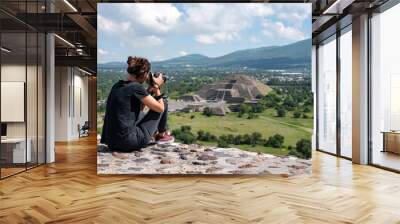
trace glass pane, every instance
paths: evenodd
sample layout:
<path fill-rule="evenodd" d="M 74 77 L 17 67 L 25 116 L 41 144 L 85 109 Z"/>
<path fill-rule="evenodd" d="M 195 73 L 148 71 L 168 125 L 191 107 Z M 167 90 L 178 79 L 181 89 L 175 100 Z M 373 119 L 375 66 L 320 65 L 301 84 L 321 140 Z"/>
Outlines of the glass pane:
<path fill-rule="evenodd" d="M 38 36 L 36 32 L 27 33 L 27 51 L 28 55 L 27 68 L 27 93 L 26 97 L 27 109 L 27 141 L 29 145 L 27 149 L 31 151 L 29 160 L 27 164 L 28 168 L 33 167 L 37 165 L 38 155 L 37 151 L 38 149 L 37 135 L 38 129 L 38 118 L 37 120 L 38 112 L 38 106 L 37 108 L 38 100 L 38 86 L 37 88 L 38 80 L 38 66 L 37 68 L 38 60 L 38 48 L 37 50 L 38 42 Z"/>
<path fill-rule="evenodd" d="M 374 164 L 398 170 L 400 170 L 400 108 L 398 96 L 400 95 L 400 64 L 398 58 L 398 52 L 400 52 L 400 33 L 393 27 L 398 27 L 398 21 L 400 21 L 400 5 L 396 5 L 390 9 L 380 14 L 375 15 L 372 19 L 372 55 L 371 106 L 372 110 L 371 115 L 372 127 L 372 159 Z"/>
<path fill-rule="evenodd" d="M 46 57 L 45 50 L 45 35 L 40 33 L 39 32 L 38 39 L 38 163 L 41 164 L 45 163 L 45 61 Z"/>
<path fill-rule="evenodd" d="M 321 44 L 318 49 L 318 95 L 319 93 L 318 100 L 318 114 L 318 146 L 320 150 L 326 151 L 332 153 L 336 153 L 336 42 L 335 36 L 329 39 L 326 43 Z"/>
<path fill-rule="evenodd" d="M 341 132 L 341 155 L 351 158 L 352 156 L 352 34 L 351 30 L 341 35 L 340 40 L 340 70 L 341 68 L 340 77 L 340 110 Z"/>
<path fill-rule="evenodd" d="M 26 127 L 25 110 L 26 72 L 26 33 L 2 33 L 1 35 L 1 42 L 2 48 L 7 50 L 1 50 L 1 110 L 2 136 L 1 145 L 2 177 L 8 176 L 21 171 L 25 170 L 26 161 L 30 161 L 31 155 L 31 151 L 26 149 L 28 145 L 26 139 Z"/>

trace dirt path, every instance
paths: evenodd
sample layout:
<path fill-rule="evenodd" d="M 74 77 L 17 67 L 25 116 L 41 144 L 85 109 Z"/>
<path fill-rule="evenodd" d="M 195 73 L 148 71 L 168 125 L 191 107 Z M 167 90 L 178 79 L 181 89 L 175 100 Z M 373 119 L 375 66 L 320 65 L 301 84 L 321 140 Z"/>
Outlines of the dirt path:
<path fill-rule="evenodd" d="M 312 128 L 308 128 L 301 126 L 293 124 L 292 124 L 285 122 L 279 121 L 275 119 L 268 117 L 264 116 L 260 116 L 260 119 L 262 119 L 266 120 L 271 121 L 282 124 L 287 126 L 294 127 L 301 130 L 305 131 L 312 134 L 313 130 Z"/>

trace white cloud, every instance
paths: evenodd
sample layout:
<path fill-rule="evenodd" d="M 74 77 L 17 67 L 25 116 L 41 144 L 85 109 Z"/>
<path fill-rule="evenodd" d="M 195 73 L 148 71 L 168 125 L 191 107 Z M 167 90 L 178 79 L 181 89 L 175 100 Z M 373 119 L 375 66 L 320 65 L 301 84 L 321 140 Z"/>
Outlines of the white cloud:
<path fill-rule="evenodd" d="M 107 55 L 109 52 L 105 50 L 99 48 L 98 50 L 97 50 L 99 55 Z"/>
<path fill-rule="evenodd" d="M 196 41 L 200 43 L 207 44 L 214 44 L 215 42 L 214 38 L 210 35 L 197 35 L 195 38 Z"/>
<path fill-rule="evenodd" d="M 154 58 L 155 61 L 161 61 L 166 59 L 161 55 L 156 55 Z"/>
<path fill-rule="evenodd" d="M 110 19 L 100 15 L 98 15 L 98 23 L 100 31 L 108 34 L 113 36 L 114 41 L 118 43 L 120 47 L 129 48 L 129 47 L 140 48 L 159 46 L 163 44 L 163 40 L 162 37 L 151 34 L 147 35 L 141 32 L 134 32 L 132 27 L 130 22 L 120 22 L 116 19 Z M 98 50 L 99 55 L 104 55 L 108 53 L 108 52 L 101 49 Z M 116 35 L 116 32 L 123 32 L 123 35 Z"/>
<path fill-rule="evenodd" d="M 273 33 L 267 30 L 263 30 L 262 33 L 264 36 L 269 37 L 273 37 Z"/>
<path fill-rule="evenodd" d="M 102 16 L 100 15 L 99 14 L 97 18 L 98 20 L 98 25 L 99 29 L 108 32 L 122 31 L 126 31 L 129 29 L 130 25 L 130 23 L 128 22 L 118 22 Z"/>
<path fill-rule="evenodd" d="M 301 27 L 304 21 L 308 18 L 310 18 L 311 12 L 311 5 L 310 3 L 304 4 L 305 3 L 301 3 L 299 4 L 279 4 L 275 5 L 277 18 L 278 18 L 297 27 Z"/>
<path fill-rule="evenodd" d="M 237 37 L 238 35 L 238 33 L 234 32 L 216 32 L 218 33 L 210 34 L 202 34 L 196 35 L 195 40 L 200 43 L 207 44 L 213 44 L 219 42 L 225 42 L 230 41 Z"/>
<path fill-rule="evenodd" d="M 152 57 L 160 53 L 161 46 L 178 44 L 175 49 L 168 53 L 170 55 L 178 53 L 183 56 L 189 52 L 185 47 L 188 43 L 179 43 L 179 37 L 188 37 L 197 42 L 210 45 L 230 42 L 234 43 L 241 38 L 250 43 L 264 43 L 264 39 L 298 40 L 310 34 L 304 34 L 304 21 L 311 16 L 308 6 L 292 4 L 264 4 L 260 3 L 238 4 L 225 4 L 199 3 L 177 4 L 131 3 L 121 4 L 101 4 L 98 17 L 99 35 L 105 35 L 105 39 L 115 42 L 116 52 L 120 49 L 126 49 L 133 52 L 140 52 L 145 51 L 148 56 L 157 60 L 164 60 L 164 57 Z M 112 51 L 108 47 L 109 53 L 105 56 L 106 51 L 99 49 L 97 54 L 103 57 L 111 57 Z M 265 20 L 272 21 L 261 24 Z"/>
<path fill-rule="evenodd" d="M 260 39 L 255 36 L 251 36 L 249 40 L 251 41 L 249 42 L 256 43 L 257 43 L 261 41 Z"/>
<path fill-rule="evenodd" d="M 227 4 L 210 4 L 205 3 L 201 4 L 188 4 L 184 5 L 185 15 L 185 19 L 184 26 L 187 31 L 195 34 L 195 40 L 204 44 L 213 44 L 213 43 L 230 41 L 239 37 L 239 33 L 248 28 L 255 22 L 257 18 L 271 15 L 274 13 L 270 6 L 266 4 L 229 4 L 229 8 Z"/>
<path fill-rule="evenodd" d="M 138 48 L 142 48 L 155 46 L 159 46 L 163 44 L 163 39 L 160 38 L 154 35 L 148 35 L 150 36 L 136 37 L 130 40 L 131 45 Z"/>
<path fill-rule="evenodd" d="M 187 54 L 187 52 L 185 51 L 181 51 L 180 50 L 179 55 L 184 56 L 188 55 Z"/>
<path fill-rule="evenodd" d="M 266 36 L 270 36 L 269 37 L 274 34 L 275 34 L 279 37 L 290 40 L 296 40 L 305 39 L 306 35 L 302 32 L 296 28 L 288 26 L 286 26 L 281 22 L 275 22 L 265 21 L 261 24 L 264 28 L 265 29 L 261 32 Z"/>
<path fill-rule="evenodd" d="M 249 26 L 248 16 L 244 13 L 242 8 L 241 10 L 235 5 L 231 5 L 228 7 L 224 4 L 203 4 L 189 4 L 184 6 L 187 17 L 186 20 L 186 27 L 192 31 L 203 32 L 232 32 L 232 31 L 236 32 L 244 28 Z"/>
<path fill-rule="evenodd" d="M 176 7 L 171 4 L 138 3 L 133 4 L 131 3 L 124 3 L 120 7 L 125 16 L 126 16 L 136 23 L 145 27 L 149 29 L 154 32 L 164 33 L 170 30 L 177 25 L 182 14 Z"/>
<path fill-rule="evenodd" d="M 254 3 L 250 3 L 252 4 L 245 4 L 244 9 L 245 10 L 250 14 L 254 16 L 264 17 L 266 16 L 273 15 L 274 13 L 273 9 L 268 5 L 266 4 Z"/>

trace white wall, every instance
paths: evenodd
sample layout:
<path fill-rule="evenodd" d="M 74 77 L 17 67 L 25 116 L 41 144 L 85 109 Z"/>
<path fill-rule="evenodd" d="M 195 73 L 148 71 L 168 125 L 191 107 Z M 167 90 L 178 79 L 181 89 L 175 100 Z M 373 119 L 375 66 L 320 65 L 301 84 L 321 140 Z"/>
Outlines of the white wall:
<path fill-rule="evenodd" d="M 55 141 L 68 141 L 79 138 L 78 128 L 78 124 L 82 126 L 86 120 L 88 122 L 88 78 L 81 72 L 77 69 L 72 67 L 56 67 L 56 80 L 55 87 L 56 85 L 55 98 Z"/>
<path fill-rule="evenodd" d="M 66 67 L 56 67 L 55 70 L 55 141 L 67 141 L 69 138 L 68 132 L 69 134 L 69 127 L 68 120 L 69 114 L 69 105 L 68 101 L 70 100 L 68 95 L 69 91 L 70 78 L 68 74 L 69 69 Z"/>
<path fill-rule="evenodd" d="M 74 102 L 74 107 L 73 109 L 75 113 L 73 113 L 72 126 L 72 134 L 73 136 L 77 136 L 79 135 L 77 127 L 79 123 L 81 126 L 86 122 L 84 121 L 88 121 L 88 77 L 86 76 L 82 76 L 83 73 L 79 72 L 80 71 L 78 70 L 74 70 L 75 73 L 74 78 L 74 84 L 73 82 L 74 88 L 73 96 Z M 76 75 L 77 71 L 78 71 L 80 75 Z"/>

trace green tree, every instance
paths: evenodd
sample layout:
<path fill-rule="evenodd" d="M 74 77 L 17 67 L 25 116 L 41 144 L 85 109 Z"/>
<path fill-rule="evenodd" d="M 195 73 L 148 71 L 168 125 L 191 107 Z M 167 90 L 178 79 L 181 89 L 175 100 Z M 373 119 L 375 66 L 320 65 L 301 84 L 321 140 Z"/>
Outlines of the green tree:
<path fill-rule="evenodd" d="M 242 138 L 242 144 L 251 144 L 251 138 L 249 134 L 244 134 Z"/>
<path fill-rule="evenodd" d="M 304 103 L 304 106 L 313 106 L 313 97 L 311 96 L 307 98 Z"/>
<path fill-rule="evenodd" d="M 223 135 L 219 136 L 218 140 L 221 141 L 227 142 L 228 137 L 226 136 L 228 135 Z"/>
<path fill-rule="evenodd" d="M 187 125 L 183 125 L 182 127 L 181 125 L 181 131 L 184 132 L 190 132 L 191 130 L 191 126 Z"/>
<path fill-rule="evenodd" d="M 249 105 L 245 103 L 243 103 L 239 106 L 238 113 L 238 117 L 242 117 L 244 114 L 251 113 L 252 109 L 253 108 Z"/>
<path fill-rule="evenodd" d="M 261 139 L 262 137 L 261 133 L 257 132 L 253 132 L 250 137 L 251 145 L 255 146 Z"/>
<path fill-rule="evenodd" d="M 293 110 L 296 105 L 296 103 L 293 99 L 293 97 L 289 96 L 287 96 L 284 101 L 282 105 L 288 110 L 291 110 L 289 111 Z"/>
<path fill-rule="evenodd" d="M 279 96 L 276 93 L 272 92 L 263 97 L 260 102 L 264 104 L 265 107 L 270 108 L 278 106 L 278 104 L 279 104 L 281 100 Z"/>
<path fill-rule="evenodd" d="M 251 106 L 245 103 L 242 103 L 239 108 L 239 111 L 242 111 L 244 113 L 249 113 L 251 110 L 252 109 Z"/>
<path fill-rule="evenodd" d="M 282 148 L 284 142 L 284 138 L 283 136 L 279 134 L 275 134 L 275 135 L 269 137 L 267 141 L 265 142 L 265 146 L 269 147 L 278 148 Z"/>
<path fill-rule="evenodd" d="M 251 112 L 254 113 L 260 113 L 264 111 L 265 109 L 265 108 L 261 103 L 257 103 L 251 106 Z"/>
<path fill-rule="evenodd" d="M 179 135 L 180 136 L 182 132 L 181 129 L 175 129 L 172 131 L 172 135 L 176 137 L 178 139 L 179 139 Z"/>
<path fill-rule="evenodd" d="M 233 144 L 238 145 L 242 143 L 242 135 L 238 134 L 240 135 L 236 135 L 234 138 L 234 140 Z"/>
<path fill-rule="evenodd" d="M 196 141 L 196 137 L 191 131 L 191 126 L 182 126 L 178 129 L 174 129 L 172 132 L 172 133 L 175 137 L 177 139 L 181 141 L 186 144 L 190 144 Z"/>
<path fill-rule="evenodd" d="M 248 119 L 253 119 L 258 117 L 259 116 L 253 113 L 254 112 L 249 112 L 248 117 Z"/>
<path fill-rule="evenodd" d="M 294 110 L 293 117 L 296 118 L 300 118 L 301 114 L 302 113 L 298 110 L 296 110 L 295 112 Z"/>
<path fill-rule="evenodd" d="M 283 107 L 279 107 L 276 109 L 276 113 L 278 117 L 285 117 L 286 116 L 286 112 L 284 108 Z"/>
<path fill-rule="evenodd" d="M 296 151 L 302 154 L 304 159 L 305 158 L 307 159 L 311 158 L 311 141 L 307 139 L 300 139 L 296 144 Z"/>
<path fill-rule="evenodd" d="M 199 137 L 196 137 L 200 140 L 203 140 L 205 136 L 205 132 L 203 130 L 199 130 L 198 132 L 197 130 L 197 136 Z"/>
<path fill-rule="evenodd" d="M 234 140 L 234 135 L 230 134 L 228 134 L 226 138 L 226 142 L 230 144 L 233 144 Z"/>
<path fill-rule="evenodd" d="M 216 146 L 223 148 L 228 148 L 229 146 L 229 145 L 226 141 L 222 140 L 218 140 L 218 145 Z"/>
<path fill-rule="evenodd" d="M 309 107 L 304 107 L 303 111 L 304 113 L 308 113 L 312 111 L 311 110 Z"/>
<path fill-rule="evenodd" d="M 180 137 L 179 141 L 180 139 L 183 143 L 188 144 L 190 144 L 196 141 L 194 140 L 196 139 L 194 135 L 192 134 L 194 133 L 188 132 L 184 132 L 182 133 L 181 133 Z"/>

